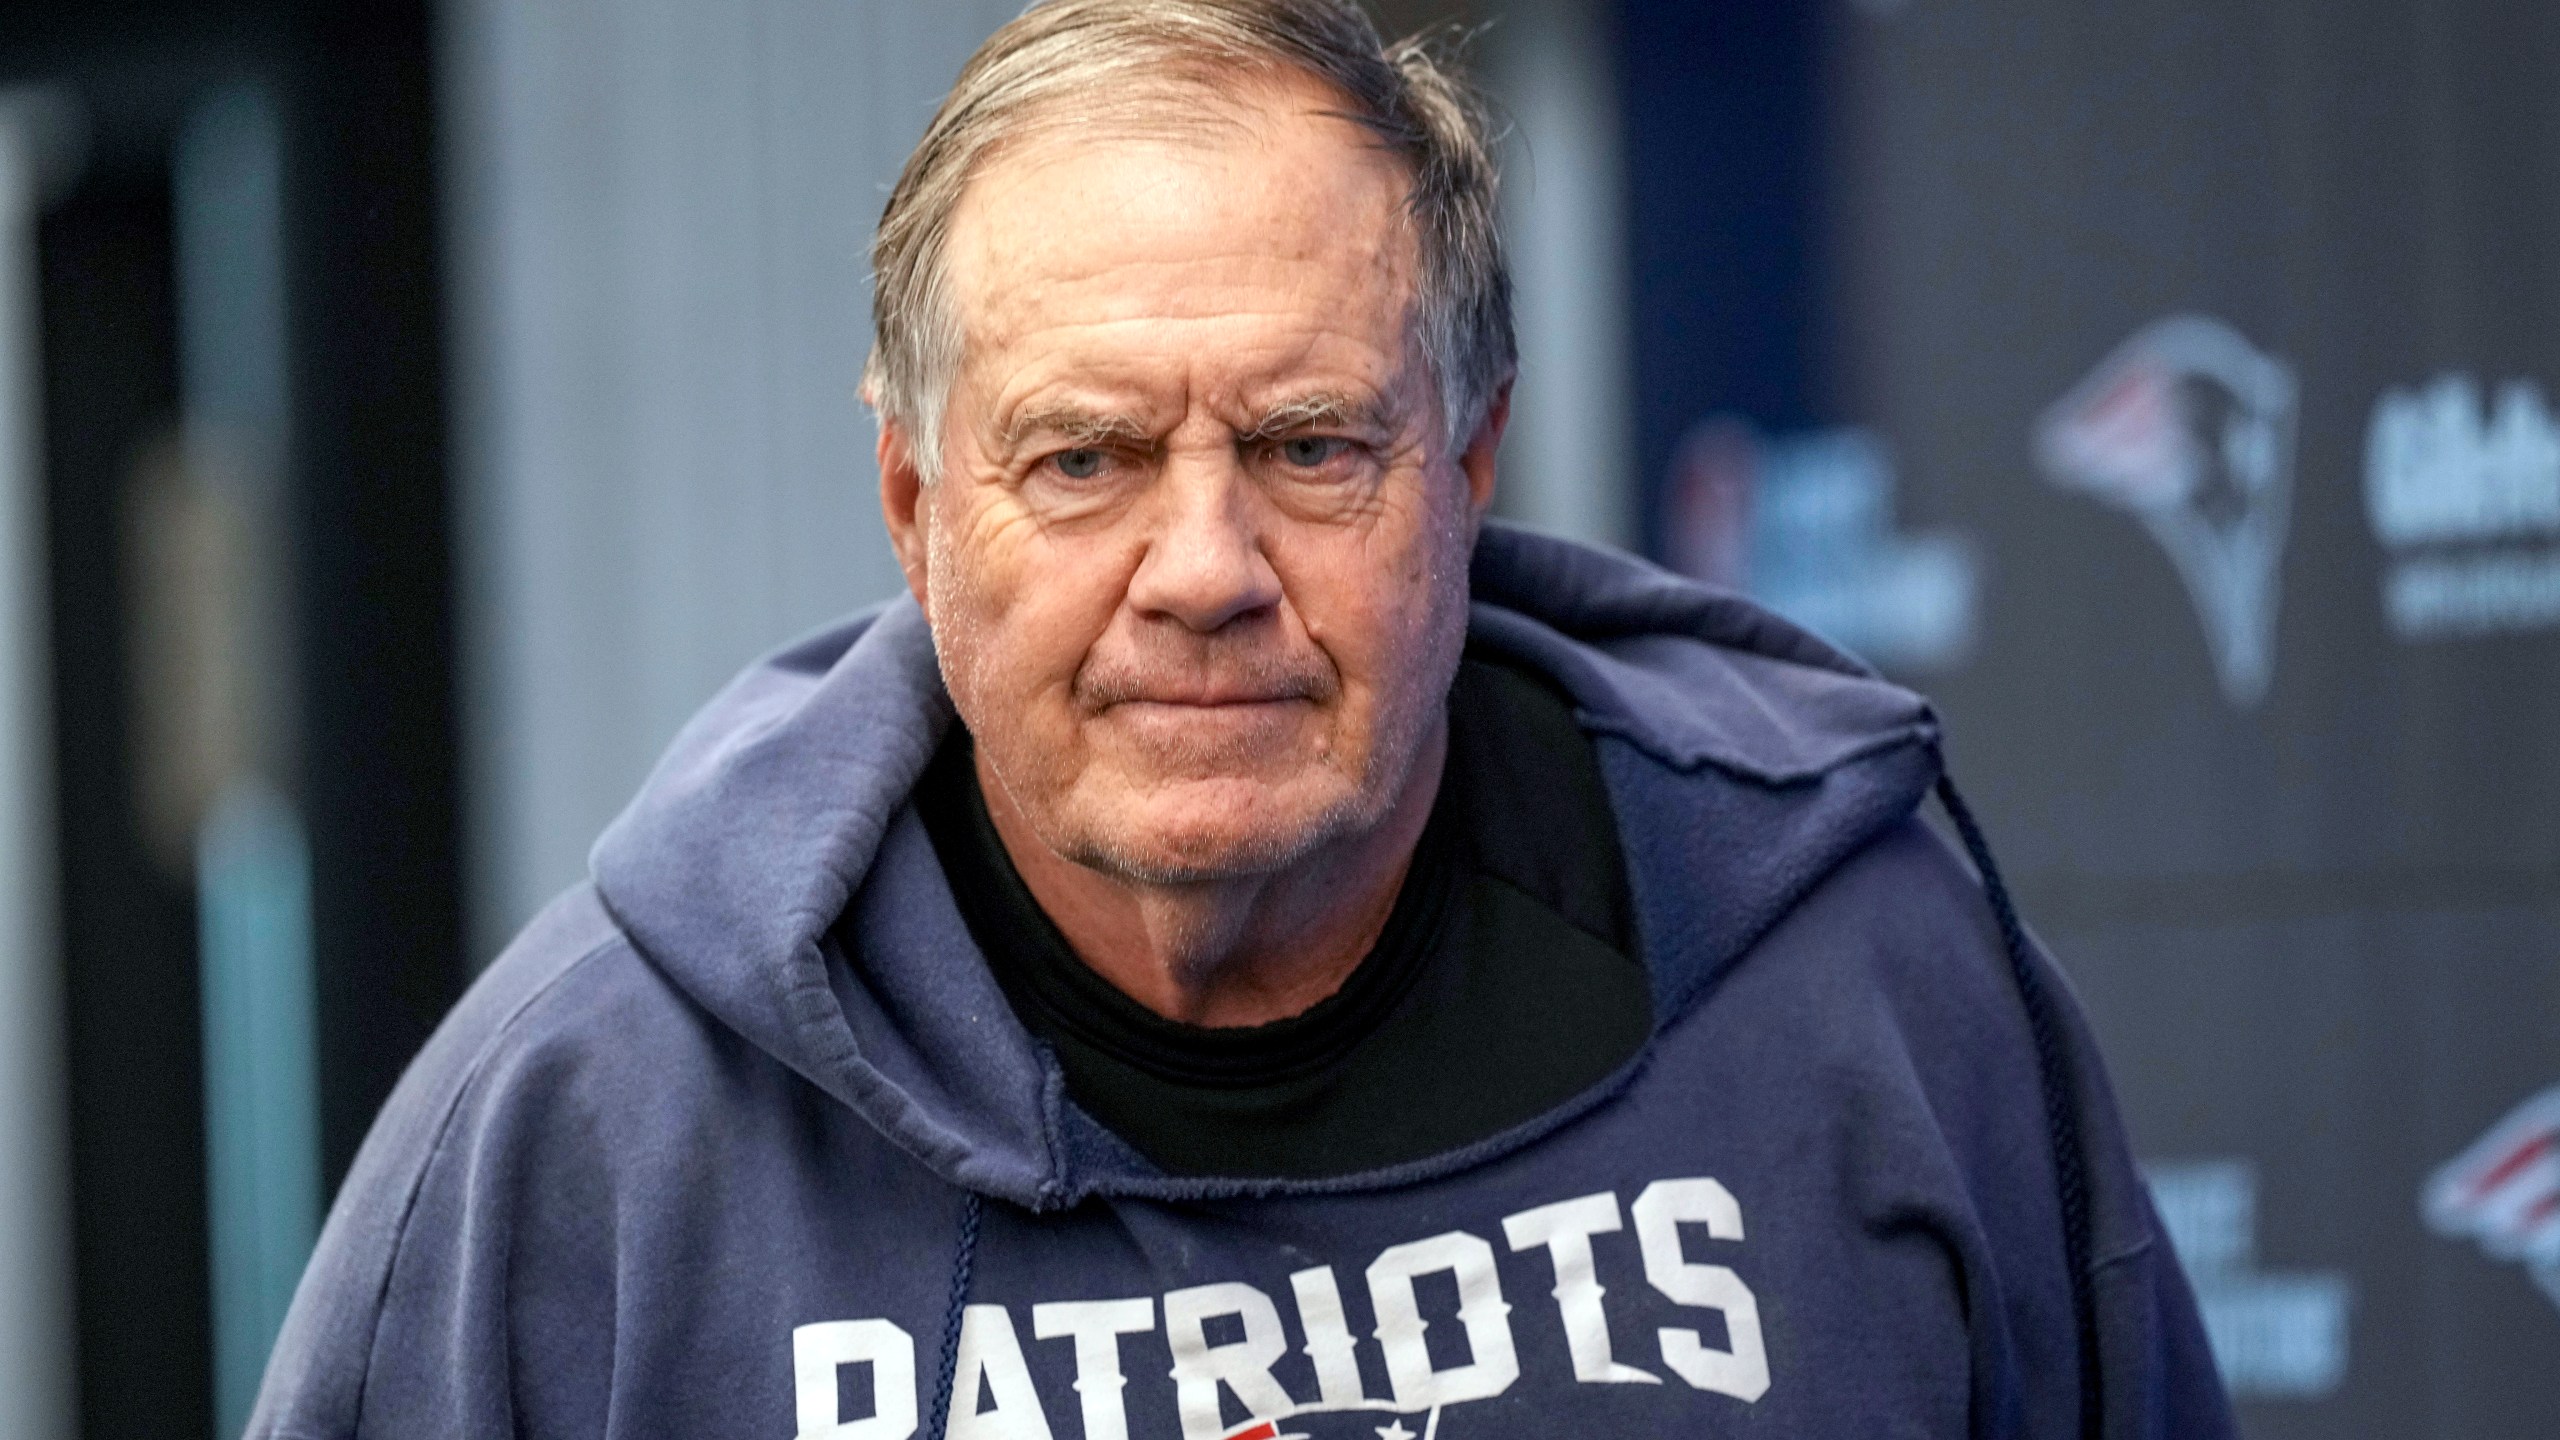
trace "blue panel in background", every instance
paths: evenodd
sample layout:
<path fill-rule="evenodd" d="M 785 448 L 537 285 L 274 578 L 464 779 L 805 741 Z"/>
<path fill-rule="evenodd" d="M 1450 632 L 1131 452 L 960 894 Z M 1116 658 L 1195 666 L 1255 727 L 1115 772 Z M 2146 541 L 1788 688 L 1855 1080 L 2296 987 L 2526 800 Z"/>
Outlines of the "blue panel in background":
<path fill-rule="evenodd" d="M 204 822 L 199 848 L 209 1220 L 217 1418 L 223 1435 L 243 1431 L 272 1347 L 317 1234 L 321 1209 L 308 846 L 300 820 L 281 798 L 252 782 L 227 793 Z"/>
<path fill-rule="evenodd" d="M 1617 33 L 1627 172 L 1637 454 L 1643 542 L 1648 555 L 1664 556 L 1663 493 L 1678 445 L 1692 426 L 1714 413 L 1741 414 L 1769 431 L 1796 431 L 1821 421 L 1823 291 L 1819 253 L 1821 20 L 1819 6 L 1763 0 L 1621 0 Z"/>

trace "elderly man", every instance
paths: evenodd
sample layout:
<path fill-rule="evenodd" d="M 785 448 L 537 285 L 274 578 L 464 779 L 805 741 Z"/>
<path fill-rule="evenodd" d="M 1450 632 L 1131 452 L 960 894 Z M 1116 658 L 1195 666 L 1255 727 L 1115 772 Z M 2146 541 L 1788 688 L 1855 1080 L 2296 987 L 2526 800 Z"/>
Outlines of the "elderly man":
<path fill-rule="evenodd" d="M 401 1085 L 341 1195 L 274 1361 L 253 1432 L 273 1436 L 1073 1437 L 2218 1436 L 2230 1424 L 2186 1288 L 2134 1175 L 2097 1061 L 2060 981 L 2023 935 L 1951 790 L 1980 882 L 1914 816 L 1939 774 L 1927 707 L 1775 617 L 1625 559 L 1487 525 L 1513 357 L 1485 134 L 1459 86 L 1421 47 L 1384 47 L 1349 0 L 1057 0 L 1000 31 L 966 67 L 891 197 L 875 244 L 882 502 L 911 593 L 750 670 L 694 723 L 596 851 L 594 881 L 551 906 L 485 975 Z"/>

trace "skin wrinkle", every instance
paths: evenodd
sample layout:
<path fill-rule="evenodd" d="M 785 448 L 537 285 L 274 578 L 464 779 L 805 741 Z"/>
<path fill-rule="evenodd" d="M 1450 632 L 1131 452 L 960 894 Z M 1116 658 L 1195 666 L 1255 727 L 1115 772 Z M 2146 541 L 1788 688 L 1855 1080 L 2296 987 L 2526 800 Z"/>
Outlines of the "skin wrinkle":
<path fill-rule="evenodd" d="M 930 619 L 948 690 L 973 735 L 991 815 L 1024 880 L 1087 964 L 1157 1013 L 1199 1024 L 1254 1024 L 1298 1012 L 1338 987 L 1382 927 L 1437 787 L 1445 746 L 1445 696 L 1464 639 L 1467 559 L 1490 491 L 1502 406 L 1462 449 L 1446 444 L 1438 393 L 1410 325 L 1418 252 L 1403 213 L 1410 179 L 1355 127 L 1323 115 L 1320 85 L 1278 82 L 1232 101 L 1255 109 L 1254 125 L 1171 140 L 1083 132 L 1010 153 L 976 175 L 952 220 L 950 277 L 968 341 L 940 438 L 943 478 L 927 487 L 895 422 L 880 434 L 884 509 L 910 584 Z"/>

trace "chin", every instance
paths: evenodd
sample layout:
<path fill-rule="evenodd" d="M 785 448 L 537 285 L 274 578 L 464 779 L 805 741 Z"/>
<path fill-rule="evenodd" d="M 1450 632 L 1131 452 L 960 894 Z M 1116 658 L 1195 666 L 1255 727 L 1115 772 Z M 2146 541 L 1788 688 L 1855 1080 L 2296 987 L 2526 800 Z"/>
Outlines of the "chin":
<path fill-rule="evenodd" d="M 1142 802 L 1077 827 L 1076 843 L 1058 847 L 1065 856 L 1091 868 L 1143 883 L 1162 885 L 1237 879 L 1283 869 L 1325 843 L 1375 820 L 1357 793 L 1292 797 L 1259 780 L 1221 779 L 1181 783 Z"/>

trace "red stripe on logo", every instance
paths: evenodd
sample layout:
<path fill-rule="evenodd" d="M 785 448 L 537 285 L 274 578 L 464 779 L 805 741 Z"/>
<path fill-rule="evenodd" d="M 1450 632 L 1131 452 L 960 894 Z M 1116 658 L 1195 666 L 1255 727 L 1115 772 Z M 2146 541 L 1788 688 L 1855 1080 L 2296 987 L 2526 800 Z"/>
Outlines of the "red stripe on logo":
<path fill-rule="evenodd" d="M 2518 1148 L 2494 1166 L 2470 1187 L 2474 1201 L 2484 1197 L 2560 1146 L 2560 1138 L 2545 1132 Z"/>

